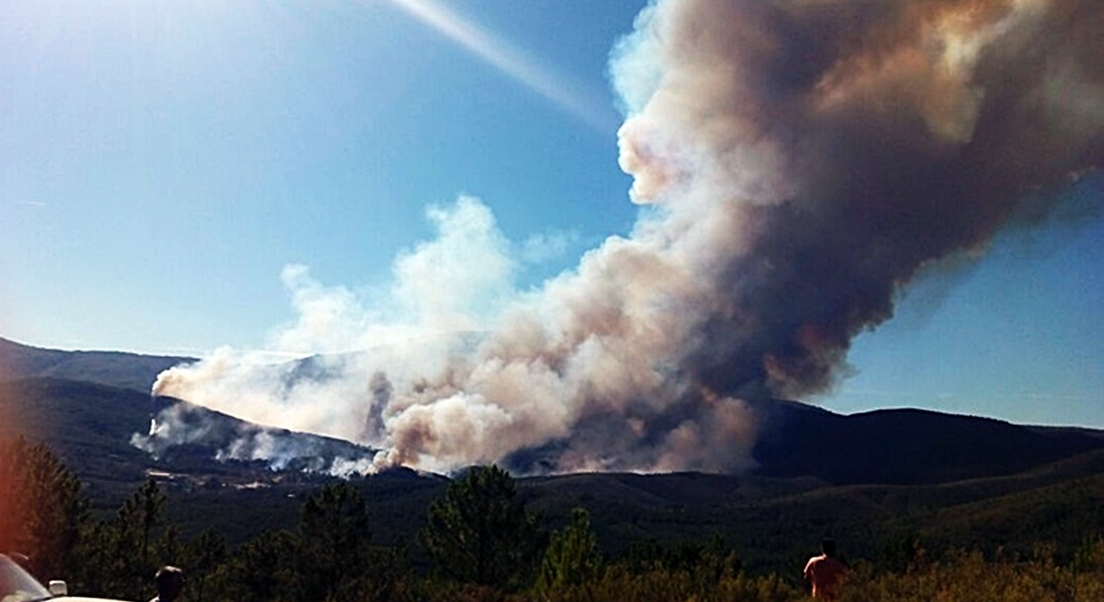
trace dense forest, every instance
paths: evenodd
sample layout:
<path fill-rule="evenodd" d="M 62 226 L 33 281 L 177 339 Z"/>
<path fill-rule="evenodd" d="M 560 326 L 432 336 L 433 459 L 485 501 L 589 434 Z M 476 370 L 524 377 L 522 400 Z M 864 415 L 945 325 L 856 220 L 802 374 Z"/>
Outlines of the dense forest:
<path fill-rule="evenodd" d="M 617 555 L 603 553 L 587 510 L 578 507 L 560 528 L 549 530 L 544 519 L 521 500 L 514 479 L 499 467 L 474 467 L 452 481 L 428 507 L 424 525 L 415 541 L 375 542 L 372 511 L 359 489 L 342 480 L 320 486 L 302 502 L 297 527 L 268 531 L 234 546 L 212 529 L 187 538 L 168 518 L 168 499 L 156 480 L 145 481 L 109 518 L 92 514 L 80 482 L 46 445 L 15 438 L 0 447 L 0 550 L 25 553 L 30 570 L 41 579 L 64 578 L 72 594 L 146 600 L 154 594 L 152 577 L 161 564 L 183 567 L 187 580 L 182 600 L 301 601 L 603 601 L 784 601 L 808 599 L 799 564 L 786 571 L 753 571 L 744 566 L 741 545 L 718 536 L 669 544 L 651 540 L 638 542 Z M 1040 541 L 1031 552 L 946 546 L 930 551 L 919 536 L 901 535 L 869 557 L 843 557 L 850 567 L 841 600 L 888 601 L 1104 601 L 1104 536 L 1090 529 L 1076 543 Z"/>

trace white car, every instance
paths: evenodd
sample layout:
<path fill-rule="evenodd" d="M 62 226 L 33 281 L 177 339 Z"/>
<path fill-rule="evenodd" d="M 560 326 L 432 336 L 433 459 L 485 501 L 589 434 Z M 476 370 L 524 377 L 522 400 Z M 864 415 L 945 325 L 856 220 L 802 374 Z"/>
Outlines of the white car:
<path fill-rule="evenodd" d="M 5 555 L 0 554 L 0 602 L 36 602 L 46 600 L 56 600 L 60 602 L 123 602 L 123 601 L 99 598 L 71 597 L 67 596 L 67 587 L 64 581 L 55 580 L 50 582 L 49 588 L 45 587 L 15 562 Z"/>

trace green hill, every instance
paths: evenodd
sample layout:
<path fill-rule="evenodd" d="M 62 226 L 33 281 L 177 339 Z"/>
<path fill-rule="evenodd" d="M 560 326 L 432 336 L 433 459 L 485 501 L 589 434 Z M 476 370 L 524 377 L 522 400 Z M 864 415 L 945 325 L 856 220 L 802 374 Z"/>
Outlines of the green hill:
<path fill-rule="evenodd" d="M 622 554 L 645 541 L 667 546 L 721 535 L 753 571 L 791 571 L 826 535 L 834 536 L 851 557 L 893 559 L 918 543 L 934 551 L 963 546 L 1025 554 L 1041 543 L 1053 544 L 1060 554 L 1069 554 L 1088 535 L 1104 531 L 1104 434 L 1090 429 L 1021 426 L 988 419 L 915 410 L 879 411 L 846 416 L 794 402 L 759 400 L 752 404 L 762 423 L 754 454 L 759 469 L 743 475 L 687 473 L 657 474 L 593 473 L 519 478 L 519 492 L 550 529 L 566 525 L 573 507 L 588 508 L 600 545 L 608 554 Z M 316 459 L 372 452 L 339 440 L 261 427 L 179 401 L 184 417 L 205 423 L 204 436 L 164 450 L 155 458 L 131 444 L 133 434 L 148 432 L 151 415 L 177 400 L 148 397 L 148 384 L 158 371 L 181 360 L 110 353 L 40 350 L 0 340 L 0 438 L 20 436 L 47 443 L 84 482 L 96 512 L 110 514 L 146 477 L 156 477 L 170 498 L 169 515 L 187 537 L 211 526 L 233 542 L 243 542 L 263 531 L 294 526 L 305 495 L 333 477 L 300 470 L 275 470 L 265 461 L 218 461 L 215 456 L 232 441 L 262 433 L 284 441 Z M 415 542 L 431 501 L 445 490 L 447 478 L 401 469 L 353 480 L 368 502 L 377 542 Z M 303 469 L 309 462 L 287 465 Z"/>

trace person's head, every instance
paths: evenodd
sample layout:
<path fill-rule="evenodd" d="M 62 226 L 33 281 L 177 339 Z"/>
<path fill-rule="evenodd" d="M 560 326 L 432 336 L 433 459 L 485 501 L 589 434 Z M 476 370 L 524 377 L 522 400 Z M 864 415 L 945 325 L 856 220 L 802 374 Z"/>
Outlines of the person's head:
<path fill-rule="evenodd" d="M 173 566 L 163 566 L 157 573 L 155 577 L 159 600 L 162 602 L 171 602 L 177 598 L 181 592 L 184 583 L 183 572 L 180 568 Z"/>
<path fill-rule="evenodd" d="M 826 538 L 821 541 L 821 546 L 823 554 L 827 556 L 835 556 L 836 552 L 836 543 L 834 539 Z"/>

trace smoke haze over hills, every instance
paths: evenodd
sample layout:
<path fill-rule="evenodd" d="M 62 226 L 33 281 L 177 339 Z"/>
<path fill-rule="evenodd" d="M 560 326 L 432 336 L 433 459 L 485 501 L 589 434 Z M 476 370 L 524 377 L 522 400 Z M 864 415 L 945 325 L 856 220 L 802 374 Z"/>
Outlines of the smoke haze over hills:
<path fill-rule="evenodd" d="M 322 353 L 304 364 L 223 350 L 198 363 L 170 369 L 159 376 L 154 391 L 264 424 L 331 435 L 382 448 L 374 466 L 400 464 L 441 471 L 539 449 L 551 470 L 738 470 L 748 467 L 757 424 L 744 399 L 823 393 L 847 372 L 846 357 L 853 336 L 892 317 L 895 298 L 918 273 L 949 259 L 979 256 L 999 230 L 1045 218 L 1072 185 L 1104 164 L 1104 10 L 1092 1 L 1035 0 L 898 2 L 688 1 L 654 3 L 637 18 L 636 30 L 615 48 L 610 73 L 628 114 L 619 136 L 622 168 L 635 177 L 631 198 L 646 206 L 629 237 L 610 237 L 582 257 L 577 267 L 528 292 L 513 286 L 519 260 L 485 204 L 470 196 L 428 212 L 438 236 L 395 259 L 393 288 L 375 296 L 320 284 L 300 265 L 283 271 L 299 320 L 275 335 L 272 352 Z M 185 427 L 159 416 L 164 432 Z"/>

